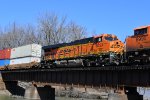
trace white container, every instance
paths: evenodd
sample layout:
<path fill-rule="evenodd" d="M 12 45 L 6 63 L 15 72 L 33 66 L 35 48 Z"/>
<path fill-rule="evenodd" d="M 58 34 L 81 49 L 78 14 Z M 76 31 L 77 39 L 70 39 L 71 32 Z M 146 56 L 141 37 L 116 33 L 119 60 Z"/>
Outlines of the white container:
<path fill-rule="evenodd" d="M 31 63 L 40 62 L 41 59 L 36 57 L 25 57 L 25 58 L 11 59 L 10 61 L 10 65 L 20 64 Z"/>
<path fill-rule="evenodd" d="M 15 58 L 26 57 L 41 57 L 41 52 L 42 46 L 37 44 L 32 44 L 28 45 L 22 46 L 16 48 L 12 48 L 11 51 L 11 58 L 10 56 L 11 59 Z"/>

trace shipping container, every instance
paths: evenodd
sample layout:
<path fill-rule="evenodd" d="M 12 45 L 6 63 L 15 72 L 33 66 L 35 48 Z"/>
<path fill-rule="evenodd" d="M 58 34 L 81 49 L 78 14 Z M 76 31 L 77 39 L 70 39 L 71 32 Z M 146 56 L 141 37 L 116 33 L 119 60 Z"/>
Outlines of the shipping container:
<path fill-rule="evenodd" d="M 29 63 L 33 63 L 40 62 L 41 59 L 37 57 L 24 57 L 26 58 L 21 58 L 11 59 L 10 61 L 10 65 L 21 64 Z"/>
<path fill-rule="evenodd" d="M 0 60 L 0 66 L 5 66 L 10 64 L 10 60 Z"/>
<path fill-rule="evenodd" d="M 4 50 L 0 50 L 0 59 L 10 59 L 11 49 L 2 49 Z"/>
<path fill-rule="evenodd" d="M 29 44 L 31 45 L 21 46 L 16 48 L 12 48 L 11 51 L 11 58 L 10 56 L 11 59 L 15 58 L 28 57 L 41 57 L 41 45 L 35 44 Z"/>

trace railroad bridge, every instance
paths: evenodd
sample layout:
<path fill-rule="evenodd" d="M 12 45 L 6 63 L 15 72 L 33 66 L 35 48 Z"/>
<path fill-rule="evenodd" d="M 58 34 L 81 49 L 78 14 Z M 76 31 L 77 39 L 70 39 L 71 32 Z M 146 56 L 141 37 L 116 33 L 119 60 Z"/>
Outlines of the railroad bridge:
<path fill-rule="evenodd" d="M 50 93 L 52 98 L 50 99 L 54 99 L 54 91 L 56 91 L 49 86 L 50 85 L 54 84 L 61 85 L 70 85 L 76 87 L 74 86 L 94 87 L 104 87 L 102 86 L 108 87 L 119 88 L 119 90 L 123 90 L 126 95 L 127 93 L 127 96 L 128 100 L 138 100 L 142 100 L 142 96 L 137 93 L 136 88 L 137 87 L 149 87 L 150 85 L 150 65 L 140 65 L 138 66 L 108 66 L 100 67 L 80 68 L 63 68 L 43 69 L 34 69 L 14 70 L 9 70 L 1 71 L 3 80 L 5 82 L 6 86 L 6 88 L 10 89 L 12 93 L 12 89 L 13 90 L 15 85 L 17 85 L 17 81 L 33 82 L 34 85 L 38 88 L 36 83 L 47 84 L 43 89 L 43 91 L 47 90 L 48 88 L 52 91 Z M 48 99 L 42 99 L 45 100 L 50 100 Z"/>

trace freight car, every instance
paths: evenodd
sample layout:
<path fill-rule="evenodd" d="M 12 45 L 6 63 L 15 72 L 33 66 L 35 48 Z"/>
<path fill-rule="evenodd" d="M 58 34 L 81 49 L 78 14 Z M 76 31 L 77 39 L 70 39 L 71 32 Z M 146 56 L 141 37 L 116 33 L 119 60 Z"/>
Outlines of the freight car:
<path fill-rule="evenodd" d="M 5 50 L 0 50 L 0 68 L 1 70 L 8 69 L 25 69 L 35 67 L 38 65 L 39 65 L 39 64 L 41 60 L 41 45 L 35 44 L 30 44 L 28 45 L 22 46 L 14 48 L 4 49 Z"/>
<path fill-rule="evenodd" d="M 127 37 L 126 40 L 126 54 L 127 60 L 129 64 L 145 64 L 150 62 L 150 26 L 142 26 L 144 27 L 135 28 L 134 31 L 134 35 L 132 36 Z"/>
<path fill-rule="evenodd" d="M 117 37 L 117 36 L 110 34 L 102 34 L 98 36 L 97 36 L 74 41 L 69 43 L 56 44 L 56 45 L 45 46 L 43 47 L 44 53 L 44 59 L 42 62 L 42 66 L 46 67 L 50 67 L 71 66 L 93 66 L 101 66 L 110 65 L 114 64 L 117 65 L 121 63 L 124 49 L 124 45 Z"/>

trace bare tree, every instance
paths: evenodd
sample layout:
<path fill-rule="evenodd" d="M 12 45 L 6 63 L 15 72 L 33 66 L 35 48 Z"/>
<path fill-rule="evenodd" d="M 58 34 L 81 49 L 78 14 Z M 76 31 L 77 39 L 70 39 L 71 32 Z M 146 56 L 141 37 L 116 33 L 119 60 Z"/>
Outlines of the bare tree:
<path fill-rule="evenodd" d="M 86 29 L 86 28 L 76 24 L 75 22 L 70 22 L 68 25 L 67 30 L 68 36 L 68 40 L 67 38 L 68 42 L 81 39 L 85 37 L 86 37 L 86 32 L 87 34 Z"/>
<path fill-rule="evenodd" d="M 6 38 L 7 42 L 10 47 L 15 47 L 20 46 L 24 44 L 24 40 L 23 40 L 25 36 L 23 27 L 22 27 L 18 25 L 17 26 L 15 22 L 11 25 L 10 25 L 5 34 L 6 34 L 7 37 Z"/>
<path fill-rule="evenodd" d="M 59 41 L 63 39 L 61 37 L 64 33 L 64 31 L 66 19 L 65 17 L 60 20 L 57 15 L 53 14 L 50 14 L 46 13 L 45 15 L 39 18 L 39 24 L 38 22 L 39 26 L 39 30 L 40 28 L 39 32 L 43 35 L 45 42 L 44 44 L 47 45 L 60 43 L 62 41 Z"/>
<path fill-rule="evenodd" d="M 25 28 L 24 26 L 24 32 L 25 36 L 24 40 L 24 44 L 27 44 L 38 43 L 37 37 L 35 31 L 36 31 L 34 26 L 28 24 Z"/>
<path fill-rule="evenodd" d="M 29 25 L 29 24 L 25 26 L 19 25 L 15 22 L 11 24 L 4 30 L 0 29 L 0 49 L 7 48 L 12 48 L 28 44 L 37 43 L 43 45 L 49 45 L 61 43 L 68 42 L 80 39 L 85 37 L 87 32 L 86 31 L 85 27 L 79 25 L 74 22 L 69 22 L 66 17 L 57 17 L 59 16 L 53 13 L 47 13 L 42 16 L 39 17 L 38 22 L 38 26 L 34 27 L 33 25 Z"/>
<path fill-rule="evenodd" d="M 46 13 L 44 16 L 39 18 L 38 23 L 39 27 L 40 31 L 39 29 L 40 34 L 42 34 L 45 41 L 44 44 L 47 45 L 56 44 L 64 42 L 69 42 L 75 40 L 81 39 L 81 38 L 85 37 L 86 31 L 87 30 L 83 27 L 74 23 L 75 22 L 71 22 L 67 23 L 66 17 L 63 17 L 59 18 L 56 14 Z"/>
<path fill-rule="evenodd" d="M 27 44 L 35 43 L 36 38 L 34 34 L 34 28 L 31 28 L 33 27 L 28 25 L 27 27 L 18 25 L 14 22 L 15 23 L 13 23 L 6 27 L 4 31 L 0 31 L 0 49 L 7 48 L 11 48 Z"/>

